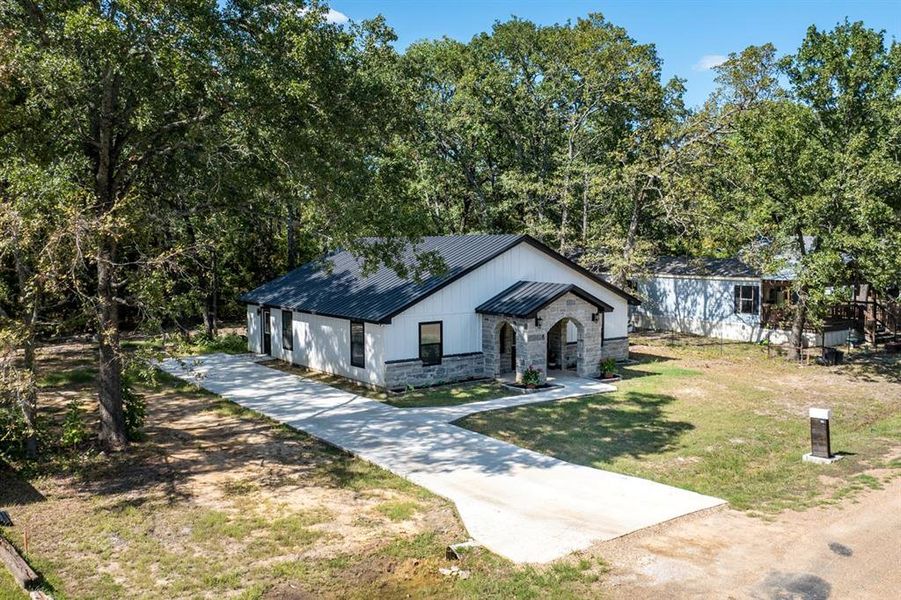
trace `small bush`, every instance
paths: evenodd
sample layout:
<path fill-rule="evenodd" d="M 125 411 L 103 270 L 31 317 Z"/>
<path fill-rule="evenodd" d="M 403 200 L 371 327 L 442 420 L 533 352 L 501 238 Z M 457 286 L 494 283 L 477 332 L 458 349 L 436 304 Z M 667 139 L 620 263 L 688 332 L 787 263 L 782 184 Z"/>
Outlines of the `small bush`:
<path fill-rule="evenodd" d="M 88 438 L 88 431 L 85 423 L 84 412 L 77 400 L 72 400 L 67 405 L 65 417 L 63 421 L 60 442 L 64 447 L 73 447 L 81 444 Z"/>
<path fill-rule="evenodd" d="M 146 413 L 146 402 L 143 396 L 135 391 L 129 383 L 123 383 L 122 388 L 122 394 L 124 413 L 126 432 L 127 438 L 132 441 L 136 441 L 142 438 L 142 429 L 145 421 Z"/>
<path fill-rule="evenodd" d="M 617 371 L 617 367 L 616 362 L 614 358 L 610 357 L 601 361 L 600 368 L 602 374 L 615 374 Z"/>
<path fill-rule="evenodd" d="M 190 345 L 190 350 L 194 353 L 199 353 L 203 354 L 220 352 L 230 354 L 242 354 L 248 351 L 246 337 L 237 334 L 232 333 L 221 335 L 211 339 L 204 335 L 197 336 Z"/>
<path fill-rule="evenodd" d="M 522 379 L 522 383 L 527 386 L 536 386 L 540 385 L 541 381 L 541 371 L 533 366 L 529 366 L 523 374 Z"/>

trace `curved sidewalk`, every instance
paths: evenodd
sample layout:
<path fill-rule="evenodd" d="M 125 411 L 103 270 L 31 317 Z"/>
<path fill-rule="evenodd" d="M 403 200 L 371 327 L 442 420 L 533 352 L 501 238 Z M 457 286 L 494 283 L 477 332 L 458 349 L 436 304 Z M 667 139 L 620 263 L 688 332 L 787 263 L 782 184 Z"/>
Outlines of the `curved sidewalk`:
<path fill-rule="evenodd" d="M 447 422 L 480 411 L 609 391 L 612 386 L 583 379 L 563 379 L 564 388 L 465 405 L 435 409 L 402 409 L 257 364 L 253 356 L 217 354 L 163 362 L 159 366 L 167 372 L 351 452 L 454 502 L 471 537 L 495 552 L 517 562 L 547 562 L 600 541 L 607 540 L 696 511 L 719 505 L 725 501 L 654 482 L 568 463 L 452 425 Z"/>

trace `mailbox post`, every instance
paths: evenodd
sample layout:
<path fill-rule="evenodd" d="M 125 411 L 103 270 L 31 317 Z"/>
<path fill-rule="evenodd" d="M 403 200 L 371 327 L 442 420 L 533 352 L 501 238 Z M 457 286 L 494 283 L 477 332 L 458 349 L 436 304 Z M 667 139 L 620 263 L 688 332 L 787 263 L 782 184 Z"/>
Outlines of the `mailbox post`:
<path fill-rule="evenodd" d="M 804 461 L 822 464 L 829 464 L 841 458 L 842 457 L 833 455 L 831 449 L 830 424 L 831 410 L 822 408 L 809 408 L 811 452 L 803 456 Z"/>

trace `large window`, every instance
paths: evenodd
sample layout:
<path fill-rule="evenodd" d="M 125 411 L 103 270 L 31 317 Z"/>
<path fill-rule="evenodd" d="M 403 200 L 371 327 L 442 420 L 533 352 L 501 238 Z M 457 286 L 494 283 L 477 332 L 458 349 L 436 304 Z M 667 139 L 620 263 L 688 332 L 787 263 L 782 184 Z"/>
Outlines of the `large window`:
<path fill-rule="evenodd" d="M 442 321 L 426 322 L 419 324 L 419 356 L 424 365 L 436 365 L 441 363 L 443 353 L 442 336 Z"/>
<path fill-rule="evenodd" d="M 282 310 L 282 346 L 284 350 L 293 350 L 293 312 Z"/>
<path fill-rule="evenodd" d="M 351 365 L 356 367 L 365 368 L 365 327 L 363 321 L 351 321 L 350 326 L 350 338 L 351 360 Z"/>
<path fill-rule="evenodd" d="M 734 285 L 734 309 L 736 313 L 743 314 L 758 314 L 759 310 L 759 290 L 757 286 L 743 285 Z"/>

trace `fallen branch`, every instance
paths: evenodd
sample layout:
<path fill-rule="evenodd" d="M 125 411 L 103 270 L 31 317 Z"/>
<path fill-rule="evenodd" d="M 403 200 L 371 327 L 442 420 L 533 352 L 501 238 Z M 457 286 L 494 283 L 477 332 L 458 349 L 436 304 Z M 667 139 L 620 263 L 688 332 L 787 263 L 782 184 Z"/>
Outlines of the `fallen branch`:
<path fill-rule="evenodd" d="M 0 559 L 6 566 L 16 581 L 23 589 L 27 590 L 34 585 L 38 583 L 39 577 L 24 560 L 18 552 L 15 547 L 4 538 L 0 536 Z"/>

